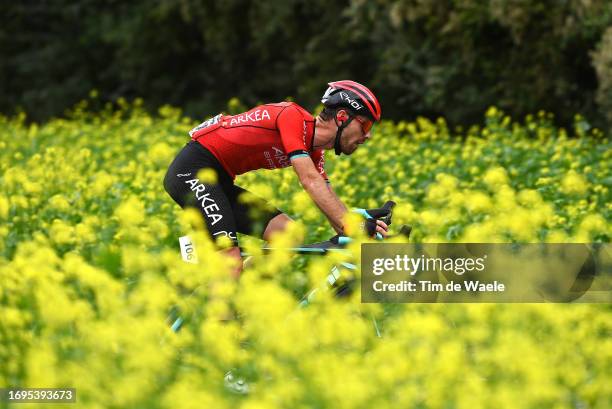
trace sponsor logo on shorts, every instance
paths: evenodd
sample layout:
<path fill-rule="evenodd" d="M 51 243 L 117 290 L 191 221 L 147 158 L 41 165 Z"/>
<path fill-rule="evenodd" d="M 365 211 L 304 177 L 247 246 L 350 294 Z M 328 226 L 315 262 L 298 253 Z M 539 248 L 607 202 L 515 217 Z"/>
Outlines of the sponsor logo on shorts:
<path fill-rule="evenodd" d="M 223 236 L 228 237 L 233 240 L 237 240 L 237 234 L 233 232 L 228 232 L 224 230 L 222 231 L 220 231 L 213 233 L 213 236 Z"/>
<path fill-rule="evenodd" d="M 224 218 L 221 214 L 217 213 L 220 209 L 215 200 L 211 197 L 211 193 L 206 193 L 206 186 L 195 177 L 184 182 L 190 186 L 191 191 L 195 192 L 195 195 L 204 213 L 210 220 L 212 227 Z M 177 174 L 177 177 L 188 177 L 192 174 Z"/>

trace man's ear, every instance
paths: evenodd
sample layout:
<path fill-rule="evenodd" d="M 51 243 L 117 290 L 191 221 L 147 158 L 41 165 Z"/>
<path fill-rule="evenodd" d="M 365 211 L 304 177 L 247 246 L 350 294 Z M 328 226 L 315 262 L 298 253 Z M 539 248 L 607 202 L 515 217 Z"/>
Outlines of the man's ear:
<path fill-rule="evenodd" d="M 340 110 L 338 110 L 336 114 L 336 118 L 338 122 L 343 122 L 347 121 L 349 117 L 347 111 L 342 109 Z"/>

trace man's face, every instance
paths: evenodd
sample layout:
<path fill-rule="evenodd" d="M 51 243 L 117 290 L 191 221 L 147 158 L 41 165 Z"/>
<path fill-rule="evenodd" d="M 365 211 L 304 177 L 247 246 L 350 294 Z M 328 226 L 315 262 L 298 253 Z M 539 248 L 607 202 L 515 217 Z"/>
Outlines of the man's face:
<path fill-rule="evenodd" d="M 370 130 L 368 126 L 369 120 L 363 117 L 355 117 L 343 131 L 341 139 L 341 149 L 342 153 L 349 155 L 353 153 L 359 146 L 367 141 L 370 137 Z M 365 129 L 369 129 L 366 133 Z"/>

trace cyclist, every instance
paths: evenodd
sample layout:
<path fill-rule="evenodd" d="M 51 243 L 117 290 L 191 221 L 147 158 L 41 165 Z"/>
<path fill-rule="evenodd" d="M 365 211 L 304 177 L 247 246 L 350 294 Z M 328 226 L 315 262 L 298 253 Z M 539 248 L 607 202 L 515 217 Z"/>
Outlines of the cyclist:
<path fill-rule="evenodd" d="M 260 105 L 246 112 L 231 116 L 220 114 L 202 123 L 190 131 L 191 140 L 179 153 L 169 167 L 164 180 L 164 188 L 181 207 L 196 207 L 201 213 L 212 238 L 227 236 L 234 246 L 223 250 L 240 261 L 234 275 L 239 275 L 242 265 L 236 232 L 251 234 L 259 233 L 268 242 L 272 234 L 284 230 L 293 220 L 279 210 L 234 184 L 235 176 L 256 169 L 272 169 L 292 166 L 304 188 L 318 207 L 325 215 L 336 232 L 343 234 L 343 219 L 348 210 L 332 189 L 324 169 L 324 150 L 334 149 L 336 154 L 350 154 L 369 139 L 372 126 L 381 119 L 381 106 L 374 94 L 364 85 L 348 80 L 330 82 L 322 100 L 324 110 L 315 118 L 293 101 Z M 370 236 L 378 233 L 386 237 L 387 226 L 383 221 L 367 220 L 363 225 Z M 199 181 L 198 174 L 202 169 L 213 169 L 217 175 L 216 182 Z"/>

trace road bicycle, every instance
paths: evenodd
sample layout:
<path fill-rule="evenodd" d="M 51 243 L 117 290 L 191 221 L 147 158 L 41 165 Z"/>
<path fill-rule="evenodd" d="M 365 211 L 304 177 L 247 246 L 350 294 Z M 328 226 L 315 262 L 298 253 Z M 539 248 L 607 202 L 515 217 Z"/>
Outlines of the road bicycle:
<path fill-rule="evenodd" d="M 356 265 L 346 262 L 341 262 L 332 268 L 325 280 L 316 287 L 307 292 L 298 303 L 297 308 L 306 308 L 322 292 L 333 291 L 334 296 L 340 298 L 349 296 L 354 290 L 356 282 L 355 275 Z M 279 248 L 264 246 L 261 257 L 279 250 L 288 251 L 294 255 L 311 256 L 322 256 L 332 253 L 340 252 L 350 257 L 350 252 L 346 247 L 353 241 L 349 236 L 337 235 L 328 240 L 289 248 Z M 397 203 L 388 200 L 382 207 L 373 209 L 352 209 L 366 219 L 381 220 L 391 226 L 393 209 Z M 234 393 L 241 394 L 249 393 L 250 386 L 244 379 L 236 375 L 233 370 L 229 370 L 224 376 L 225 388 Z M 194 241 L 188 236 L 181 236 L 179 240 L 182 259 L 186 262 L 197 264 L 199 260 Z M 175 306 L 169 314 L 167 321 L 172 331 L 179 332 L 185 323 L 185 317 L 181 315 L 179 310 Z M 400 236 L 408 240 L 412 229 L 408 226 L 403 225 L 395 236 Z M 380 327 L 375 317 L 372 316 L 372 321 L 377 337 L 381 337 Z M 245 259 L 256 256 L 241 250 L 241 256 Z M 380 241 L 384 239 L 378 232 L 375 237 Z"/>
<path fill-rule="evenodd" d="M 353 263 L 342 262 L 333 267 L 323 283 L 306 293 L 297 305 L 304 307 L 311 303 L 320 291 L 334 291 L 335 297 L 345 297 L 351 294 L 354 287 L 354 272 L 357 268 Z M 262 256 L 280 250 L 287 251 L 295 255 L 312 256 L 323 256 L 327 254 L 337 252 L 350 254 L 346 247 L 352 242 L 352 237 L 337 235 L 328 240 L 289 248 L 277 248 L 266 246 L 262 247 Z M 380 220 L 391 226 L 393 209 L 397 203 L 388 200 L 382 207 L 373 209 L 352 209 L 366 219 Z M 186 262 L 197 264 L 199 260 L 194 241 L 188 236 L 181 236 L 179 242 L 182 259 Z M 168 317 L 169 325 L 174 332 L 178 332 L 186 320 L 179 314 L 178 309 L 173 309 Z M 401 236 L 408 240 L 412 229 L 408 226 L 403 225 L 396 236 Z M 245 259 L 255 256 L 245 251 L 241 251 L 241 256 Z M 376 239 L 384 240 L 380 233 L 376 233 Z"/>

